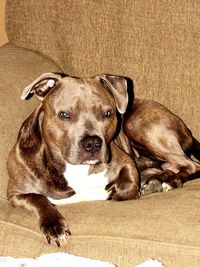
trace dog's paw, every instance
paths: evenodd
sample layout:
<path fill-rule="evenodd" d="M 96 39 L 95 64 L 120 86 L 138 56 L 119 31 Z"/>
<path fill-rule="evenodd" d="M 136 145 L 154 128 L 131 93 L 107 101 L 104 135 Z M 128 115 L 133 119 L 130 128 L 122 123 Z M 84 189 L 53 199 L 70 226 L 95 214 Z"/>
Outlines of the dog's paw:
<path fill-rule="evenodd" d="M 71 233 L 68 227 L 68 225 L 65 219 L 62 215 L 57 212 L 56 214 L 52 214 L 47 217 L 42 218 L 40 221 L 40 228 L 43 233 L 46 237 L 48 243 L 50 244 L 52 239 L 53 240 L 54 240 L 58 247 L 60 247 L 60 241 L 66 239 L 67 235 L 71 235 Z"/>
<path fill-rule="evenodd" d="M 175 189 L 180 188 L 182 187 L 182 183 L 180 179 L 178 178 L 172 178 L 168 180 L 166 181 L 168 182 L 164 182 L 162 185 L 163 191 L 169 191 Z"/>
<path fill-rule="evenodd" d="M 141 196 L 140 195 L 138 188 L 135 186 L 130 190 L 119 190 L 118 188 L 112 196 L 112 199 L 116 201 L 121 201 L 130 200 L 137 199 Z"/>
<path fill-rule="evenodd" d="M 151 194 L 153 193 L 162 192 L 163 190 L 161 182 L 155 179 L 154 179 L 150 181 L 146 184 L 145 184 L 142 186 L 140 191 L 142 196 Z"/>

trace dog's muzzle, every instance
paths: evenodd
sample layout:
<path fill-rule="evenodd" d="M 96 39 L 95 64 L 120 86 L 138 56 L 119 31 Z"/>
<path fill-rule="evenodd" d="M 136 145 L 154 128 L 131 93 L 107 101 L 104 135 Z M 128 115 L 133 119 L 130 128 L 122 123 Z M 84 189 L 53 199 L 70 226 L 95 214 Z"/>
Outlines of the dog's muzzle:
<path fill-rule="evenodd" d="M 85 152 L 92 154 L 99 152 L 102 146 L 102 139 L 99 137 L 95 135 L 96 136 L 87 136 L 83 138 L 80 142 L 80 146 L 84 151 Z"/>
<path fill-rule="evenodd" d="M 109 157 L 109 151 L 104 139 L 97 135 L 88 135 L 88 134 L 80 137 L 79 141 L 78 141 L 76 147 L 71 144 L 71 148 L 67 147 L 63 148 L 61 153 L 62 153 L 63 158 L 69 163 L 74 164 L 96 164 L 102 162 L 107 162 Z"/>

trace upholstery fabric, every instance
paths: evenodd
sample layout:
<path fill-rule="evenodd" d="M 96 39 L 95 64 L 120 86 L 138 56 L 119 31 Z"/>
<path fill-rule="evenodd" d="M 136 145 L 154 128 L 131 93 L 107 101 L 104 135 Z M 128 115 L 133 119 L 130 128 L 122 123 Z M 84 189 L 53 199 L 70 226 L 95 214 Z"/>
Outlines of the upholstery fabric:
<path fill-rule="evenodd" d="M 0 48 L 0 173 L 0 255 L 18 257 L 36 257 L 49 252 L 63 251 L 79 255 L 112 262 L 121 267 L 131 267 L 149 258 L 155 258 L 162 261 L 166 267 L 200 267 L 200 217 L 199 213 L 200 203 L 200 178 L 185 184 L 184 188 L 164 193 L 159 193 L 144 197 L 138 200 L 122 202 L 102 201 L 72 204 L 58 208 L 68 221 L 72 235 L 61 248 L 57 248 L 55 244 L 48 245 L 45 239 L 40 232 L 35 215 L 20 208 L 12 208 L 6 199 L 6 190 L 8 179 L 6 164 L 8 153 L 15 142 L 21 123 L 33 110 L 38 104 L 35 98 L 24 102 L 20 100 L 20 95 L 23 88 L 44 72 L 59 72 L 63 70 L 70 75 L 83 76 L 91 76 L 100 73 L 110 73 L 128 76 L 134 79 L 136 96 L 142 98 L 148 98 L 159 100 L 183 119 L 191 129 L 196 137 L 200 139 L 199 118 L 200 52 L 199 48 L 200 38 L 200 0 L 168 0 L 164 1 L 156 0 L 115 0 L 58 0 L 7 0 L 6 9 L 6 28 L 10 43 Z"/>

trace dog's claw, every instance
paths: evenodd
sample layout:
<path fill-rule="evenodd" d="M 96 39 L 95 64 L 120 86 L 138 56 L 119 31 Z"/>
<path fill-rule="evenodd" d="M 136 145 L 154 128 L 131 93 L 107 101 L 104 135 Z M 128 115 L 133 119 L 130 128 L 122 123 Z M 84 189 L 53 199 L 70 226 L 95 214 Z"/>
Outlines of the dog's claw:
<path fill-rule="evenodd" d="M 58 247 L 60 247 L 60 243 L 58 239 L 55 240 L 55 241 Z"/>
<path fill-rule="evenodd" d="M 68 225 L 66 221 L 62 215 L 56 211 L 55 213 L 51 214 L 51 216 L 44 218 L 43 217 L 40 223 L 40 228 L 47 240 L 48 244 L 51 244 L 53 240 L 59 248 L 61 246 L 61 242 L 63 238 L 64 239 L 69 235 L 71 235 L 71 233 L 69 229 L 68 230 Z"/>
<path fill-rule="evenodd" d="M 65 231 L 66 235 L 71 235 L 71 233 L 69 229 L 68 229 Z"/>
<path fill-rule="evenodd" d="M 47 234 L 46 237 L 48 244 L 51 244 L 51 239 Z"/>
<path fill-rule="evenodd" d="M 51 245 L 51 240 L 52 238 L 54 239 L 57 246 L 60 247 L 61 247 L 60 241 L 62 238 L 65 242 L 66 244 L 66 237 L 69 235 L 71 235 L 71 233 L 69 229 L 65 230 L 63 235 L 59 235 L 56 229 L 54 229 L 54 231 L 56 235 L 54 238 L 52 237 L 54 236 L 50 237 L 50 236 L 46 234 L 46 239 L 49 245 L 50 243 Z"/>
<path fill-rule="evenodd" d="M 65 233 L 64 237 L 63 235 L 62 238 L 65 242 L 66 244 L 66 237 L 67 235 L 71 235 L 71 234 L 70 230 L 66 230 Z M 49 245 L 50 243 L 51 245 L 51 237 L 48 235 L 46 235 L 46 239 Z M 60 242 L 58 238 L 57 239 L 56 237 L 55 242 L 58 247 L 62 247 L 61 246 Z"/>

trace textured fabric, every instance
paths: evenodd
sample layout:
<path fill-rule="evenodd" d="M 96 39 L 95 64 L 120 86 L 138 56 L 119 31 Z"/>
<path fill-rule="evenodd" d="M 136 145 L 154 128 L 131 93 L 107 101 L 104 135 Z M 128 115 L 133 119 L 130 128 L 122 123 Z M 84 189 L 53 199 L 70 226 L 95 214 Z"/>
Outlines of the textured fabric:
<path fill-rule="evenodd" d="M 7 175 L 6 164 L 9 152 L 16 141 L 19 130 L 22 123 L 34 109 L 38 103 L 35 98 L 29 101 L 21 101 L 20 97 L 22 89 L 44 72 L 55 71 L 60 71 L 60 68 L 52 61 L 41 55 L 21 48 L 14 47 L 13 45 L 8 44 L 0 48 L 0 119 L 0 170 L 1 174 L 0 183 L 1 183 L 0 190 L 0 197 L 6 197 L 6 191 L 8 179 Z"/>
<path fill-rule="evenodd" d="M 108 73 L 126 75 L 134 79 L 135 83 L 135 92 L 138 97 L 156 99 L 167 106 L 183 118 L 193 131 L 195 136 L 200 137 L 198 122 L 200 118 L 199 113 L 200 93 L 199 89 L 200 79 L 200 0 L 187 1 L 183 0 L 169 0 L 165 1 L 155 0 L 148 1 L 144 0 L 118 0 L 114 1 L 100 0 L 51 0 L 47 1 L 39 0 L 24 1 L 20 0 L 7 0 L 6 26 L 8 37 L 11 42 L 21 46 L 38 50 L 51 57 L 57 62 L 71 75 L 84 76 L 95 75 L 99 73 Z"/>
<path fill-rule="evenodd" d="M 2 244 L 0 249 L 2 255 L 9 255 L 17 257 L 37 257 L 43 253 L 56 252 L 66 252 L 82 256 L 89 257 L 112 262 L 121 267 L 131 267 L 149 258 L 155 258 L 163 262 L 166 267 L 199 267 L 200 259 L 200 241 L 199 236 L 200 228 L 199 219 L 200 197 L 199 193 L 200 187 L 200 180 L 196 180 L 188 183 L 183 189 L 165 193 L 159 193 L 142 198 L 138 200 L 122 202 L 106 201 L 101 201 L 86 203 L 71 204 L 58 208 L 68 221 L 72 236 L 67 238 L 67 242 L 61 244 L 61 248 L 57 248 L 55 244 L 48 245 L 44 236 L 40 235 L 36 217 L 31 213 L 27 212 L 20 208 L 12 209 L 6 201 L 0 203 L 1 207 L 0 238 Z"/>
<path fill-rule="evenodd" d="M 70 75 L 85 76 L 95 75 L 99 73 L 109 73 L 125 75 L 134 78 L 135 84 L 135 94 L 140 97 L 157 99 L 181 116 L 191 128 L 195 135 L 200 139 L 199 122 L 199 106 L 200 98 L 199 87 L 200 81 L 199 50 L 200 2 L 196 0 L 187 1 L 183 0 L 152 1 L 140 0 L 118 0 L 114 1 L 98 0 L 28 0 L 7 0 L 6 15 L 6 27 L 10 42 L 21 47 L 38 50 L 56 62 Z M 60 71 L 59 67 L 47 58 L 41 55 L 9 44 L 0 49 L 0 135 L 0 169 L 1 173 L 0 184 L 0 254 L 5 256 L 26 257 L 36 257 L 44 253 L 63 251 L 82 256 L 113 262 L 122 267 L 130 267 L 152 257 L 162 261 L 168 267 L 200 267 L 200 220 L 199 216 L 200 200 L 200 179 L 187 183 L 183 189 L 148 196 L 135 201 L 119 202 L 108 201 L 102 202 L 80 203 L 58 208 L 68 221 L 72 235 L 61 248 L 57 248 L 55 244 L 49 245 L 39 231 L 36 216 L 29 212 L 19 208 L 13 209 L 6 200 L 6 189 L 8 178 L 5 165 L 8 153 L 15 141 L 21 123 L 31 112 L 38 103 L 35 99 L 23 102 L 19 99 L 22 88 L 42 73 L 48 71 Z"/>

